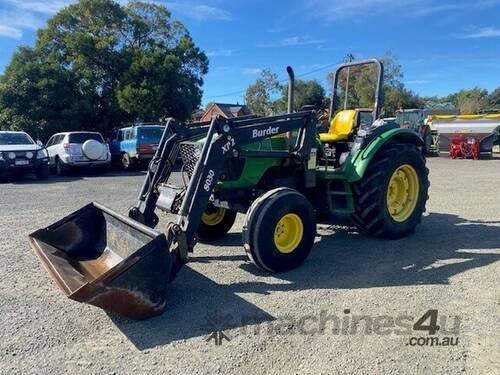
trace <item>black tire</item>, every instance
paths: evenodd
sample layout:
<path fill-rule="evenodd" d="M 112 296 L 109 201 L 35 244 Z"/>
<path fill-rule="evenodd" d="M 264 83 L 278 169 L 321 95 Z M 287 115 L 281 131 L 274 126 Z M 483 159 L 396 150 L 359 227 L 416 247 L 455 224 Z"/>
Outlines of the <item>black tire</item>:
<path fill-rule="evenodd" d="M 391 144 L 378 151 L 370 163 L 361 181 L 354 184 L 353 189 L 355 212 L 352 216 L 353 221 L 361 231 L 377 237 L 395 239 L 401 238 L 415 231 L 416 225 L 420 223 L 428 196 L 429 181 L 428 176 L 429 172 L 425 164 L 425 159 L 417 147 L 410 144 Z M 418 189 L 416 203 L 413 210 L 409 210 L 407 218 L 402 217 L 397 222 L 388 210 L 387 192 L 391 178 L 397 169 L 406 165 L 411 166 L 418 179 Z"/>
<path fill-rule="evenodd" d="M 41 180 L 45 180 L 48 179 L 49 175 L 49 167 L 48 165 L 44 165 L 35 169 L 35 174 L 37 179 Z"/>
<path fill-rule="evenodd" d="M 234 224 L 237 215 L 236 211 L 218 207 L 209 204 L 200 222 L 197 232 L 198 240 L 205 241 L 209 241 L 219 239 L 225 236 Z M 209 215 L 215 218 L 210 222 L 207 218 L 206 215 Z"/>
<path fill-rule="evenodd" d="M 430 155 L 432 152 L 431 153 L 432 137 L 431 131 L 429 127 L 430 126 L 425 126 L 424 131 L 424 133 L 422 137 L 424 141 L 424 154 L 426 155 Z"/>
<path fill-rule="evenodd" d="M 61 162 L 59 158 L 56 158 L 55 161 L 55 171 L 56 175 L 61 176 L 65 175 L 67 170 L 66 169 L 62 162 Z"/>
<path fill-rule="evenodd" d="M 277 188 L 266 193 L 253 202 L 247 213 L 243 230 L 243 240 L 245 249 L 250 260 L 263 270 L 270 272 L 284 272 L 295 268 L 302 264 L 309 254 L 313 245 L 316 232 L 316 220 L 311 203 L 300 193 L 290 188 Z M 303 230 L 301 237 L 296 238 L 297 243 L 292 250 L 280 251 L 277 244 L 275 231 L 279 228 L 278 224 L 286 216 L 291 214 L 295 218 L 299 219 Z"/>
<path fill-rule="evenodd" d="M 123 170 L 128 171 L 132 170 L 134 167 L 134 163 L 132 159 L 129 155 L 128 153 L 123 153 L 125 154 L 122 154 L 121 162 L 121 166 Z"/>

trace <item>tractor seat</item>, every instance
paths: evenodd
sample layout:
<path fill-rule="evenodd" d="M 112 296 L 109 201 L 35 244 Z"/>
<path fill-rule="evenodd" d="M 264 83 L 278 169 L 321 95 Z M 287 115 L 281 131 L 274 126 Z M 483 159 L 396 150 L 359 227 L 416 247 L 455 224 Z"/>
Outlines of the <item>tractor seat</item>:
<path fill-rule="evenodd" d="M 346 140 L 352 130 L 354 126 L 354 122 L 356 114 L 356 110 L 344 110 L 337 113 L 333 119 L 330 124 L 329 133 L 319 133 L 321 143 L 322 142 L 333 142 L 337 141 Z"/>

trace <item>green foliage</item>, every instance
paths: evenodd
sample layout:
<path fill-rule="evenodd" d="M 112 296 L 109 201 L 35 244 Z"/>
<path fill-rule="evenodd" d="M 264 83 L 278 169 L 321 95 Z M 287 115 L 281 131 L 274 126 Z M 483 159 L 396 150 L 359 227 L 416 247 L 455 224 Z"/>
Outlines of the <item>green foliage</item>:
<path fill-rule="evenodd" d="M 434 108 L 438 107 L 451 108 L 458 108 L 461 114 L 475 114 L 490 110 L 491 111 L 500 111 L 500 87 L 488 94 L 488 90 L 477 88 L 470 89 L 465 89 L 442 98 L 436 97 L 429 97 L 423 98 L 426 108 Z"/>
<path fill-rule="evenodd" d="M 74 90 L 74 83 L 70 74 L 55 63 L 49 62 L 43 62 L 38 52 L 28 47 L 21 47 L 14 55 L 12 60 L 0 80 L 0 129 L 25 130 L 37 137 L 65 129 L 71 130 L 78 128 L 79 124 L 74 116 L 76 109 L 80 107 L 80 113 L 84 116 L 89 109 L 88 103 L 84 97 Z"/>
<path fill-rule="evenodd" d="M 247 88 L 245 98 L 246 104 L 252 113 L 264 116 L 274 115 L 278 113 L 284 113 L 287 111 L 288 95 L 288 84 L 280 85 L 277 74 L 273 73 L 267 68 L 256 81 Z M 317 81 L 311 80 L 307 81 L 299 80 L 295 80 L 294 103 L 294 110 L 298 111 L 305 105 L 313 105 L 319 109 L 324 108 L 325 100 L 325 90 Z M 275 99 L 276 94 L 280 95 Z"/>
<path fill-rule="evenodd" d="M 247 88 L 245 96 L 246 104 L 252 113 L 257 115 L 268 116 L 274 114 L 276 111 L 276 107 L 274 102 L 271 97 L 274 94 L 279 91 L 280 86 L 279 84 L 277 75 L 268 69 L 262 71 L 260 78 L 257 79 L 255 83 L 251 85 Z"/>
<path fill-rule="evenodd" d="M 161 5 L 133 1 L 124 7 L 111 0 L 82 0 L 66 7 L 49 20 L 46 28 L 39 30 L 35 49 L 19 49 L 0 81 L 0 125 L 4 128 L 16 127 L 41 132 L 46 137 L 55 129 L 80 129 L 93 128 L 104 132 L 123 121 L 138 119 L 153 120 L 168 116 L 186 119 L 201 102 L 203 76 L 208 72 L 208 60 L 205 54 L 196 47 L 188 32 L 180 22 L 173 21 L 169 11 Z"/>
<path fill-rule="evenodd" d="M 461 114 L 473 114 L 478 113 L 482 110 L 487 108 L 488 104 L 488 94 L 487 90 L 482 89 L 478 88 L 467 90 L 462 90 L 455 94 L 453 94 L 453 101 L 458 109 L 459 108 Z"/>
<path fill-rule="evenodd" d="M 369 108 L 373 107 L 375 100 L 375 91 L 378 75 L 376 66 L 371 65 L 363 67 L 355 67 L 342 70 L 339 77 L 339 109 L 344 107 L 347 78 L 349 73 L 349 88 L 346 108 Z M 384 116 L 393 116 L 398 109 L 403 108 L 413 108 L 422 106 L 423 102 L 417 95 L 410 90 L 406 89 L 402 81 L 403 77 L 401 66 L 392 51 L 388 51 L 381 59 L 384 65 L 384 96 L 382 112 Z M 333 85 L 333 75 L 331 72 L 327 77 Z"/>
<path fill-rule="evenodd" d="M 489 103 L 490 107 L 496 109 L 500 109 L 500 87 L 499 87 L 493 91 L 489 96 Z"/>
<path fill-rule="evenodd" d="M 324 104 L 325 96 L 325 90 L 317 81 L 313 80 L 303 81 L 305 80 L 295 80 L 294 103 L 294 111 L 299 111 L 304 105 L 311 105 L 318 109 L 322 109 Z M 275 103 L 276 110 L 281 113 L 285 113 L 288 108 L 288 84 L 286 84 L 281 86 L 281 97 Z"/>
<path fill-rule="evenodd" d="M 401 86 L 387 88 L 385 92 L 384 116 L 394 116 L 398 109 L 421 108 L 424 106 L 423 100 L 417 95 L 410 90 L 406 89 L 403 85 L 399 85 Z"/>

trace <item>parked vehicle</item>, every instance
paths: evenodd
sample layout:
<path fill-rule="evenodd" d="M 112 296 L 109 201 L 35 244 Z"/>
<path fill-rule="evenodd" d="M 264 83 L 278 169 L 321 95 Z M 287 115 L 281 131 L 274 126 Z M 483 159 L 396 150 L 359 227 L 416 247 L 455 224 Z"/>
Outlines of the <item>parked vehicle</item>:
<path fill-rule="evenodd" d="M 126 127 L 113 131 L 109 140 L 111 153 L 113 162 L 120 166 L 125 170 L 129 170 L 142 165 L 143 166 L 149 163 L 153 157 L 156 151 L 165 127 L 161 125 L 152 124 L 150 125 L 141 125 Z"/>
<path fill-rule="evenodd" d="M 61 175 L 67 170 L 71 168 L 90 167 L 97 167 L 107 169 L 111 163 L 111 155 L 109 149 L 101 134 L 96 132 L 66 132 L 54 134 L 49 140 L 46 146 L 49 157 L 49 166 L 55 170 L 56 174 Z"/>
<path fill-rule="evenodd" d="M 425 144 L 424 151 L 427 156 L 439 156 L 439 137 L 438 132 L 426 123 L 427 111 L 423 109 L 402 109 L 397 111 L 396 112 L 396 117 L 395 122 L 402 128 L 410 129 L 416 132 L 423 139 Z"/>
<path fill-rule="evenodd" d="M 48 164 L 48 158 L 47 151 L 39 144 L 34 141 L 27 133 L 19 131 L 0 131 L 0 176 L 4 176 L 16 172 L 34 172 L 38 179 L 46 179 L 49 173 Z"/>
<path fill-rule="evenodd" d="M 441 151 L 449 151 L 450 158 L 471 158 L 476 160 L 480 158 L 491 158 L 495 139 L 495 135 L 500 129 L 500 113 L 491 113 L 476 115 L 472 114 L 466 115 L 444 116 L 437 115 L 428 117 L 428 123 L 432 125 L 439 132 L 440 138 Z"/>

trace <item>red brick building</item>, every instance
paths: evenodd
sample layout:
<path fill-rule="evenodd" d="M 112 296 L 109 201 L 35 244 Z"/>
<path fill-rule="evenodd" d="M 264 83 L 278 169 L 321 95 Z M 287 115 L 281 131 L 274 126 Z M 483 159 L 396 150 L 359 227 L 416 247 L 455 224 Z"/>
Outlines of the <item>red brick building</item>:
<path fill-rule="evenodd" d="M 214 117 L 218 115 L 228 118 L 232 118 L 249 115 L 251 114 L 247 106 L 246 105 L 234 104 L 212 103 L 207 109 L 203 115 L 200 119 L 200 121 L 210 121 Z"/>

